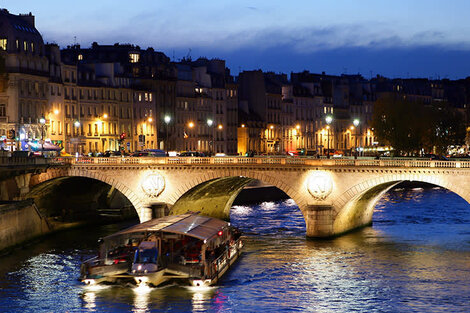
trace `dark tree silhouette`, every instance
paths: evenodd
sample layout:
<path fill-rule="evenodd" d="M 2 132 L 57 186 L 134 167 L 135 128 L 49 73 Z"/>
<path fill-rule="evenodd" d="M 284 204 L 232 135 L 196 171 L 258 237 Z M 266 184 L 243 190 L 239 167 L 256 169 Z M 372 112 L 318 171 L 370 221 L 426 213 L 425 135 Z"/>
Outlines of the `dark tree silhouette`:
<path fill-rule="evenodd" d="M 428 153 L 434 151 L 439 154 L 444 154 L 449 145 L 458 145 L 463 143 L 465 136 L 465 127 L 463 115 L 456 109 L 452 107 L 446 102 L 433 102 L 427 105 L 422 101 L 410 101 L 406 96 L 397 94 L 388 94 L 378 99 L 375 104 L 372 120 L 372 126 L 379 141 L 383 142 L 392 146 L 397 154 L 402 155 L 415 155 L 423 149 Z"/>

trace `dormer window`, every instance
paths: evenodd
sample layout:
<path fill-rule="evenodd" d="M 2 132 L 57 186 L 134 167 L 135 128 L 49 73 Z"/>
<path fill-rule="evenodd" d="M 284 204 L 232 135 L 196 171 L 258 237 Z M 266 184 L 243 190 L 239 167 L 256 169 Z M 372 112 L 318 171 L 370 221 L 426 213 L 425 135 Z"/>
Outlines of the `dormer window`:
<path fill-rule="evenodd" d="M 129 55 L 130 63 L 138 63 L 140 58 L 140 55 L 137 53 L 130 53 Z"/>
<path fill-rule="evenodd" d="M 83 55 L 81 54 L 78 55 L 78 60 L 81 61 L 79 60 L 83 60 Z"/>

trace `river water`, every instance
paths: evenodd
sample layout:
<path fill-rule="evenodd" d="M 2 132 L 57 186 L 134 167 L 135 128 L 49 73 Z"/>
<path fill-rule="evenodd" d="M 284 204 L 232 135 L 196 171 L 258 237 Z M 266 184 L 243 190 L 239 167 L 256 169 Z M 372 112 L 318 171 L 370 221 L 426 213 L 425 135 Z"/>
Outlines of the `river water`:
<path fill-rule="evenodd" d="M 244 232 L 245 251 L 243 256 L 215 287 L 201 289 L 197 288 L 170 286 L 162 288 L 138 288 L 127 286 L 84 287 L 77 280 L 81 260 L 95 254 L 97 238 L 116 231 L 127 225 L 111 225 L 63 232 L 17 250 L 12 255 L 0 257 L 0 312 L 243 312 L 305 312 L 470 312 L 470 205 L 453 193 L 437 188 L 421 189 L 401 189 L 390 191 L 377 205 L 372 226 L 336 239 L 315 241 L 306 239 L 304 219 L 292 200 L 249 206 L 235 206 L 231 212 L 231 222 Z"/>

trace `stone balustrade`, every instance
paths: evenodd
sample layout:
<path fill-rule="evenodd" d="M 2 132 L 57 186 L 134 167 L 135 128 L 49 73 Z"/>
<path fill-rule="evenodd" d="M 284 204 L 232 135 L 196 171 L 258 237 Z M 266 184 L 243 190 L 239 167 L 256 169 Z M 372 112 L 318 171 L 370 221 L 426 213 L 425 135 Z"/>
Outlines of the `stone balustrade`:
<path fill-rule="evenodd" d="M 346 166 L 351 167 L 380 167 L 395 168 L 399 167 L 406 168 L 470 168 L 470 160 L 466 161 L 456 160 L 448 161 L 420 159 L 405 159 L 401 158 L 397 159 L 372 159 L 368 158 L 362 159 L 345 158 L 337 159 L 298 158 L 292 157 L 272 157 L 267 157 L 112 157 L 108 158 L 98 157 L 64 157 L 43 159 L 39 158 L 25 159 L 27 164 L 46 164 L 69 165 L 67 164 L 79 165 L 83 164 L 90 165 L 129 165 L 133 164 L 140 165 L 144 164 L 153 165 L 257 165 L 264 165 L 269 164 L 286 165 L 319 166 L 323 167 L 327 166 L 338 167 Z M 17 164 L 22 162 L 22 160 L 13 160 L 6 162 L 0 158 L 0 164 Z"/>

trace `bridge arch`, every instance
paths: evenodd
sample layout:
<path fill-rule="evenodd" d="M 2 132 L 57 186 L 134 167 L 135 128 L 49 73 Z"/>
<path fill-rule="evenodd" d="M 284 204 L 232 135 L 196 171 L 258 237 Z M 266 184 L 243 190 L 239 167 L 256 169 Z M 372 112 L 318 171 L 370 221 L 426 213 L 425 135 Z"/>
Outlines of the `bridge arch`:
<path fill-rule="evenodd" d="M 293 199 L 301 211 L 305 219 L 305 214 L 307 200 L 303 194 L 290 187 L 286 182 L 273 175 L 268 172 L 246 169 L 228 169 L 221 171 L 215 171 L 206 173 L 203 177 L 188 178 L 188 181 L 180 188 L 167 197 L 174 203 L 171 212 L 173 214 L 181 214 L 190 211 L 199 211 L 204 214 L 224 219 L 228 219 L 231 206 L 234 200 L 246 185 L 255 180 L 258 180 L 266 184 L 271 185 L 279 189 Z M 213 190 L 221 187 L 220 191 L 227 194 L 224 196 L 214 196 L 214 192 L 209 193 L 209 189 Z M 221 201 L 216 202 L 216 198 Z"/>
<path fill-rule="evenodd" d="M 398 174 L 392 173 L 384 175 L 376 176 L 358 183 L 349 188 L 340 195 L 333 203 L 332 210 L 333 228 L 332 230 L 335 235 L 343 233 L 353 229 L 371 224 L 374 209 L 377 203 L 386 192 L 398 184 L 405 181 L 414 181 L 432 184 L 446 189 L 460 196 L 470 204 L 470 194 L 462 188 L 462 184 L 455 184 L 442 175 L 438 175 L 433 171 L 417 170 L 419 171 L 404 171 Z"/>
<path fill-rule="evenodd" d="M 50 169 L 47 171 L 31 177 L 30 184 L 30 191 L 22 196 L 22 198 L 28 198 L 35 188 L 37 188 L 42 185 L 59 179 L 63 179 L 75 177 L 81 177 L 93 179 L 104 183 L 113 187 L 124 195 L 133 206 L 137 213 L 141 222 L 145 220 L 148 209 L 144 206 L 143 202 L 132 189 L 129 188 L 112 177 L 103 173 L 94 171 L 89 171 L 85 169 L 71 168 L 60 168 L 58 169 Z"/>

